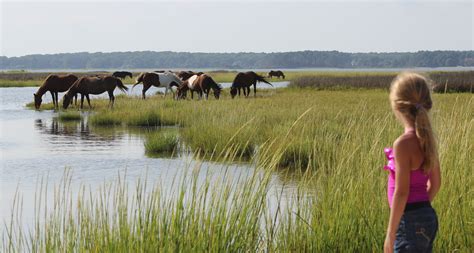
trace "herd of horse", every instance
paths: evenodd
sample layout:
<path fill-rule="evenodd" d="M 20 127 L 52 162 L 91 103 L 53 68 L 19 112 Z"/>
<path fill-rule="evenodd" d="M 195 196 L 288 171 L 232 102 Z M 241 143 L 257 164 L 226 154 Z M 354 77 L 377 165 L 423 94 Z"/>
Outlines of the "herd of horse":
<path fill-rule="evenodd" d="M 73 103 L 73 97 L 77 105 L 77 98 L 79 93 L 81 97 L 80 109 L 84 108 L 83 107 L 85 97 L 90 108 L 91 106 L 89 95 L 97 95 L 107 92 L 109 96 L 109 106 L 113 107 L 115 99 L 114 93 L 115 87 L 125 92 L 129 89 L 123 84 L 121 79 L 128 77 L 133 78 L 133 73 L 125 71 L 118 71 L 110 75 L 100 75 L 86 76 L 79 78 L 73 74 L 63 75 L 50 74 L 39 88 L 34 95 L 34 102 L 36 110 L 40 108 L 42 101 L 42 96 L 49 91 L 53 100 L 54 109 L 59 107 L 58 97 L 58 93 L 62 92 L 66 92 L 63 98 L 63 108 L 67 109 L 69 105 Z M 165 88 L 165 97 L 170 89 L 175 99 L 186 99 L 188 91 L 191 93 L 191 99 L 194 99 L 194 91 L 198 94 L 198 99 L 208 98 L 211 89 L 215 98 L 219 99 L 222 90 L 222 86 L 213 80 L 211 76 L 203 72 L 183 71 L 176 72 L 168 71 L 156 71 L 152 72 L 144 72 L 138 75 L 132 89 L 139 84 L 143 84 L 142 93 L 142 98 L 146 99 L 145 92 L 152 86 Z M 256 83 L 261 82 L 274 86 L 262 76 L 252 71 L 247 72 L 239 72 L 235 77 L 232 83 L 230 90 L 231 97 L 240 96 L 242 90 L 244 96 L 249 97 L 252 85 L 256 97 Z M 286 78 L 282 71 L 270 71 L 267 77 L 272 78 L 273 76 Z M 176 92 L 172 89 L 176 86 Z"/>

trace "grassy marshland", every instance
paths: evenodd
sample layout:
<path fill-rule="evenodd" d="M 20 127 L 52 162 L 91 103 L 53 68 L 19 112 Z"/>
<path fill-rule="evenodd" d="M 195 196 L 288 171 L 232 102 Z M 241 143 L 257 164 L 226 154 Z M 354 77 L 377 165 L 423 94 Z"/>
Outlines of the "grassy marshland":
<path fill-rule="evenodd" d="M 159 249 L 163 251 L 204 251 L 381 252 L 389 213 L 386 195 L 387 174 L 382 168 L 386 162 L 383 151 L 402 131 L 390 110 L 386 91 L 379 90 L 329 91 L 316 91 L 312 89 L 279 89 L 260 91 L 257 99 L 228 99 L 201 101 L 175 101 L 157 96 L 144 100 L 127 97 L 117 98 L 114 110 L 106 109 L 108 100 L 94 100 L 95 112 L 90 121 L 114 124 L 134 125 L 138 122 L 152 122 L 156 125 L 179 125 L 179 139 L 197 153 L 223 161 L 233 161 L 244 155 L 261 169 L 263 176 L 242 179 L 234 194 L 226 180 L 208 182 L 199 187 L 192 181 L 181 180 L 178 184 L 180 191 L 170 195 L 158 187 L 151 192 L 137 186 L 135 191 L 120 183 L 112 184 L 96 195 L 85 192 L 75 200 L 68 193 L 58 194 L 55 208 L 46 210 L 47 223 L 37 222 L 34 232 L 30 234 L 17 224 L 7 225 L 8 232 L 3 235 L 3 247 L 5 252 L 28 248 L 34 251 L 87 251 L 92 252 L 143 251 Z M 439 216 L 440 229 L 435 244 L 434 252 L 471 252 L 474 247 L 473 215 L 474 211 L 472 166 L 474 145 L 474 97 L 470 94 L 435 94 L 432 118 L 439 144 L 443 181 L 442 189 L 433 204 Z M 295 196 L 285 200 L 276 213 L 267 201 L 269 194 L 267 173 L 287 165 L 305 173 Z M 135 197 L 127 197 L 126 191 L 134 191 Z"/>
<path fill-rule="evenodd" d="M 290 87 L 309 88 L 313 88 L 323 90 L 333 90 L 366 88 L 379 89 L 388 89 L 391 82 L 398 73 L 370 72 L 358 72 L 338 72 L 334 73 L 321 73 L 317 75 L 304 75 L 294 78 L 290 84 Z M 438 93 L 455 92 L 474 92 L 474 71 L 446 72 L 435 71 L 426 73 L 426 74 L 435 84 L 434 91 Z"/>

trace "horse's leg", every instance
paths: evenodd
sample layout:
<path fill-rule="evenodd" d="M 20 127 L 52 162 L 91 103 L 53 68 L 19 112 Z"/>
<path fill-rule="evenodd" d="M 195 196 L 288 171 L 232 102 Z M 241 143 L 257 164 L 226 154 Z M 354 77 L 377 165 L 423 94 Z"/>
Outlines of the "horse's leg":
<path fill-rule="evenodd" d="M 90 101 L 89 94 L 86 94 L 86 98 L 90 109 L 92 108 L 91 105 Z"/>
<path fill-rule="evenodd" d="M 55 98 L 54 93 L 55 92 L 51 91 L 50 92 L 53 102 L 54 109 L 55 107 L 56 109 Z"/>
<path fill-rule="evenodd" d="M 114 91 L 108 91 L 109 97 L 109 104 L 110 108 L 113 108 L 115 98 L 113 92 Z"/>
<path fill-rule="evenodd" d="M 74 105 L 77 106 L 77 104 L 78 94 L 77 94 L 73 97 L 75 97 L 75 100 Z M 72 105 L 72 100 L 71 103 Z"/>
<path fill-rule="evenodd" d="M 194 92 L 193 90 L 189 91 L 191 92 L 191 100 L 193 100 Z"/>
<path fill-rule="evenodd" d="M 256 84 L 253 85 L 254 89 L 254 97 L 256 97 Z M 249 91 L 250 93 L 250 89 L 249 87 Z"/>
<path fill-rule="evenodd" d="M 55 107 L 59 108 L 58 99 L 58 92 L 54 92 L 55 97 L 54 95 L 55 103 Z"/>
<path fill-rule="evenodd" d="M 83 109 L 84 96 L 85 95 L 81 94 L 81 100 L 80 109 Z"/>
<path fill-rule="evenodd" d="M 166 86 L 165 89 L 164 97 L 166 97 L 169 87 L 170 86 Z"/>
<path fill-rule="evenodd" d="M 142 98 L 145 99 L 146 99 L 145 95 L 146 91 L 152 86 L 149 84 L 143 84 L 142 94 Z"/>

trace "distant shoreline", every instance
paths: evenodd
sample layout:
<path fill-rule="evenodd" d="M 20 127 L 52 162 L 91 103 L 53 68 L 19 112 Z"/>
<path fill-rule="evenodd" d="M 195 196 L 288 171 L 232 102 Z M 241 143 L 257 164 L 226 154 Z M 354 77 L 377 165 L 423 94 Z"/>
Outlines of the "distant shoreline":
<path fill-rule="evenodd" d="M 112 72 L 120 70 L 135 72 L 145 72 L 159 70 L 169 70 L 173 71 L 188 70 L 207 72 L 239 72 L 244 71 L 267 72 L 271 70 L 277 70 L 295 72 L 362 72 L 397 72 L 410 70 L 426 72 L 435 71 L 474 71 L 474 66 L 459 66 L 457 67 L 417 67 L 395 68 L 262 68 L 258 69 L 244 68 L 238 68 L 234 69 L 226 68 L 163 68 L 106 68 L 80 69 L 0 69 L 0 72 L 7 73 L 12 72 L 39 73 L 46 73 L 50 72 L 63 73 L 68 73 L 72 72 L 77 73 L 85 73 L 89 72 L 93 73 L 98 72 Z"/>

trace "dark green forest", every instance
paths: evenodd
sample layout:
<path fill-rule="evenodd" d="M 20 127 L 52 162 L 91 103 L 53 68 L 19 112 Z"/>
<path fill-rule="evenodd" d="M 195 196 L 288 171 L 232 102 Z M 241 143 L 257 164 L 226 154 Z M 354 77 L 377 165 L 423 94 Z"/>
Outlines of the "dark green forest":
<path fill-rule="evenodd" d="M 227 69 L 241 69 L 294 68 L 396 68 L 419 67 L 443 67 L 474 66 L 474 51 L 425 51 L 401 53 L 349 53 L 334 51 L 307 51 L 272 53 L 203 53 L 139 51 L 140 52 L 85 53 L 69 53 L 40 55 L 40 54 L 17 57 L 10 57 L 0 56 L 0 68 L 5 70 L 12 69 L 134 69 L 155 68 L 159 69 L 168 68 L 204 68 Z"/>

